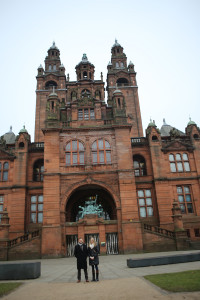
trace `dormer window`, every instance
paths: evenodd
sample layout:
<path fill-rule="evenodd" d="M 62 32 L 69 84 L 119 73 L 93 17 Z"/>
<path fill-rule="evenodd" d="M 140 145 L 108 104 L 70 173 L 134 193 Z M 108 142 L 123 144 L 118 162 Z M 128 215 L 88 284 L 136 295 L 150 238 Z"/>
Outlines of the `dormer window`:
<path fill-rule="evenodd" d="M 54 55 L 54 51 L 52 51 L 52 55 Z"/>

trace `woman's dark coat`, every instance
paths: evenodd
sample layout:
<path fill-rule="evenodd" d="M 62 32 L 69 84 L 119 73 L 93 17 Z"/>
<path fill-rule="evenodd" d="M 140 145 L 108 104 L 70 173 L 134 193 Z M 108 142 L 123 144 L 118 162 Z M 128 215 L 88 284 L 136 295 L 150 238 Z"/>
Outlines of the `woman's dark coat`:
<path fill-rule="evenodd" d="M 83 246 L 83 250 L 82 250 L 80 245 L 78 243 L 75 247 L 74 254 L 77 259 L 77 269 L 87 269 L 87 260 L 88 252 L 87 247 L 84 243 Z"/>
<path fill-rule="evenodd" d="M 99 251 L 98 246 L 94 246 L 94 247 L 92 250 L 89 246 L 88 248 L 89 264 L 90 265 L 98 265 L 99 263 L 99 259 L 98 254 L 99 256 Z M 90 259 L 90 257 L 94 257 L 94 260 Z"/>

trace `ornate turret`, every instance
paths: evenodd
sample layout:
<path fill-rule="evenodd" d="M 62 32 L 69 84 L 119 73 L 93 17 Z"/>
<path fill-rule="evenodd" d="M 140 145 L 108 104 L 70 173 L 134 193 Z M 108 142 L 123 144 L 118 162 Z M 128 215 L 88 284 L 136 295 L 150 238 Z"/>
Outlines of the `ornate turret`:
<path fill-rule="evenodd" d="M 46 56 L 45 63 L 45 72 L 54 72 L 54 73 L 59 71 L 59 68 L 61 64 L 60 59 L 60 52 L 56 45 L 55 46 L 55 42 L 53 42 L 52 46 L 49 48 L 47 58 Z"/>
<path fill-rule="evenodd" d="M 83 54 L 82 61 L 75 67 L 77 76 L 77 81 L 84 80 L 94 80 L 94 65 L 90 62 L 89 62 L 86 54 Z"/>

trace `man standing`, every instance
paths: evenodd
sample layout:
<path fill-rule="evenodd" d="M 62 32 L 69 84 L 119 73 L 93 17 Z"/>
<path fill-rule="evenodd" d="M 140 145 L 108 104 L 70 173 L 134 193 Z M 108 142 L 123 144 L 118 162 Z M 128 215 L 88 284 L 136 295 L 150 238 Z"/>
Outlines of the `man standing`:
<path fill-rule="evenodd" d="M 85 278 L 86 282 L 90 282 L 88 280 L 87 263 L 87 259 L 88 253 L 87 246 L 83 243 L 83 239 L 81 238 L 79 238 L 78 243 L 75 247 L 74 254 L 77 259 L 77 263 L 78 277 L 77 283 L 79 283 L 81 280 L 81 269 L 84 269 Z"/>

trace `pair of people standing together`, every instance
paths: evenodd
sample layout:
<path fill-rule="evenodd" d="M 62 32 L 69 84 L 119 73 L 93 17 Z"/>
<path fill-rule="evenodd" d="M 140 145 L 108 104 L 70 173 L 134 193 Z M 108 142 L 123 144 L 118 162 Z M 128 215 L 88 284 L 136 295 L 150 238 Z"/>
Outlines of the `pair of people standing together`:
<path fill-rule="evenodd" d="M 77 263 L 78 277 L 77 283 L 81 282 L 81 269 L 85 270 L 84 271 L 85 277 L 86 282 L 89 282 L 88 278 L 87 265 L 87 258 L 89 255 L 89 263 L 92 267 L 92 281 L 99 281 L 99 271 L 98 267 L 99 263 L 99 250 L 94 238 L 91 238 L 89 243 L 89 247 L 87 249 L 87 246 L 83 243 L 83 239 L 79 237 L 78 243 L 75 247 L 74 254 L 77 259 Z M 96 271 L 96 279 L 95 276 L 95 269 Z"/>

